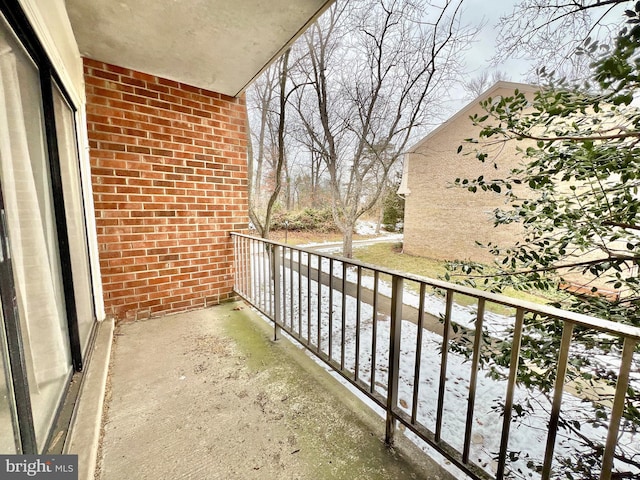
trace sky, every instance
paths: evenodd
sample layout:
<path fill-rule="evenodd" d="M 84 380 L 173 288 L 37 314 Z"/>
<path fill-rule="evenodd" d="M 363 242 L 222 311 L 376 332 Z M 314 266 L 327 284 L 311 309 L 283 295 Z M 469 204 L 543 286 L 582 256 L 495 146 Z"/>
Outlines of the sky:
<path fill-rule="evenodd" d="M 464 0 L 461 18 L 463 25 L 483 25 L 476 40 L 465 53 L 463 60 L 470 79 L 485 71 L 496 69 L 507 74 L 509 80 L 515 82 L 526 82 L 525 75 L 531 66 L 531 62 L 523 59 L 513 59 L 495 67 L 491 63 L 491 59 L 495 51 L 497 32 L 496 26 L 501 16 L 509 16 L 513 11 L 516 5 L 523 0 L 495 0 L 491 2 L 484 0 Z M 464 107 L 471 99 L 466 91 L 460 87 L 455 87 L 451 93 L 451 99 L 448 103 L 446 118 Z M 627 3 L 612 8 L 606 18 L 607 23 L 621 18 L 624 9 L 629 7 Z"/>
<path fill-rule="evenodd" d="M 477 39 L 467 52 L 465 56 L 465 61 L 470 70 L 479 72 L 490 67 L 489 63 L 492 56 L 495 51 L 497 34 L 496 25 L 501 16 L 509 16 L 517 4 L 523 0 L 495 0 L 491 2 L 484 0 L 463 0 L 462 22 L 470 24 L 485 24 Z M 523 75 L 530 66 L 528 60 L 514 59 L 499 65 L 498 69 L 508 73 L 513 81 L 523 81 Z M 623 10 L 630 7 L 626 2 L 620 5 L 609 7 L 604 23 L 616 22 L 623 18 Z M 602 9 L 592 11 L 592 17 L 595 18 L 606 11 Z M 598 32 L 594 31 L 590 35 L 598 37 Z"/>
<path fill-rule="evenodd" d="M 498 0 L 489 3 L 485 0 L 464 0 L 461 19 L 463 24 L 478 25 L 483 25 L 481 30 L 477 36 L 477 40 L 473 42 L 465 53 L 463 62 L 471 79 L 486 70 L 492 70 L 491 59 L 495 51 L 497 33 L 496 26 L 500 16 L 509 14 L 518 0 Z M 529 67 L 528 61 L 520 60 L 509 60 L 496 68 L 508 74 L 510 81 L 519 82 L 523 81 L 523 75 Z M 468 97 L 468 93 L 461 87 L 456 87 L 452 92 L 447 109 L 449 114 L 452 115 L 467 104 L 472 99 Z"/>
<path fill-rule="evenodd" d="M 502 0 L 494 1 L 490 3 L 485 0 L 464 0 L 462 16 L 463 23 L 476 24 L 485 24 L 478 36 L 478 40 L 471 46 L 465 57 L 466 62 L 469 67 L 480 72 L 488 67 L 491 58 L 495 50 L 496 39 L 497 33 L 495 27 L 500 16 L 510 13 L 517 2 L 514 0 Z M 514 76 L 513 81 L 519 80 L 521 74 L 527 67 L 527 62 L 516 60 L 512 60 L 499 68 Z"/>

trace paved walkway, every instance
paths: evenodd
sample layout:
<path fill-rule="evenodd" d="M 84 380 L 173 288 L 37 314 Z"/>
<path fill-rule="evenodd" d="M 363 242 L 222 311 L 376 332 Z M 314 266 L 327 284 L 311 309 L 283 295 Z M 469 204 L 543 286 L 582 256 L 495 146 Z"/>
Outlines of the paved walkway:
<path fill-rule="evenodd" d="M 352 241 L 354 249 L 360 246 L 367 246 L 379 243 L 395 243 L 403 241 L 403 234 L 387 234 L 366 239 L 356 240 Z M 297 245 L 297 247 L 308 248 L 318 252 L 327 253 L 341 253 L 343 244 L 341 240 L 336 242 L 326 242 Z"/>
<path fill-rule="evenodd" d="M 383 444 L 384 422 L 298 349 L 285 340 L 270 341 L 271 329 L 240 302 L 198 311 L 120 325 L 116 329 L 96 476 L 99 480 L 146 479 L 288 479 L 346 479 L 448 479 L 447 474 L 399 435 L 398 447 L 390 451 Z"/>

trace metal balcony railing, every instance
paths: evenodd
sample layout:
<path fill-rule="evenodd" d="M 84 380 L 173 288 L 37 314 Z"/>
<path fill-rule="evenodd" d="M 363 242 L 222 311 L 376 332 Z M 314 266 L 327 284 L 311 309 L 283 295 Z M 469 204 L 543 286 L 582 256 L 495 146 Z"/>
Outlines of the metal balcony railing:
<path fill-rule="evenodd" d="M 232 234 L 235 248 L 234 277 L 236 293 L 274 322 L 276 339 L 281 329 L 314 354 L 383 410 L 386 416 L 386 443 L 391 444 L 399 427 L 418 443 L 429 445 L 467 474 L 478 479 L 579 477 L 582 468 L 585 478 L 640 478 L 640 433 L 636 432 L 640 415 L 640 379 L 638 346 L 640 329 L 440 281 L 390 270 L 240 234 Z M 532 376 L 548 379 L 549 390 L 533 388 Z M 542 354 L 543 362 L 535 361 L 530 354 L 533 349 Z"/>

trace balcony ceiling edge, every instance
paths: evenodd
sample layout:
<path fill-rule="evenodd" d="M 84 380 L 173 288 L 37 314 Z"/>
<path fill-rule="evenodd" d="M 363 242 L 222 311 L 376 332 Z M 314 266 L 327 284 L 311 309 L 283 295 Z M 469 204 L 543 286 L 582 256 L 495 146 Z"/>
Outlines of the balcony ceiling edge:
<path fill-rule="evenodd" d="M 237 96 L 297 38 L 334 0 L 244 0 L 238 3 L 225 0 L 109 0 L 65 0 L 66 7 L 81 54 L 86 57 L 155 75 L 231 96 Z"/>

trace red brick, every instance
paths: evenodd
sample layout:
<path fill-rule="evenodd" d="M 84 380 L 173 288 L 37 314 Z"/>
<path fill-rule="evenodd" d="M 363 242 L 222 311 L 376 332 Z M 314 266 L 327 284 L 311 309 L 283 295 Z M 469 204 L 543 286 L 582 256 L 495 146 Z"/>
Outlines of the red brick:
<path fill-rule="evenodd" d="M 232 297 L 231 254 L 228 232 L 233 228 L 246 229 L 247 219 L 246 115 L 244 101 L 121 67 L 85 59 L 85 77 L 87 88 L 87 116 L 98 235 L 107 313 L 124 318 L 137 318 L 138 314 L 153 315 L 209 305 Z"/>

